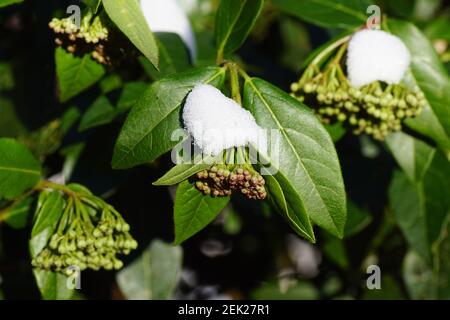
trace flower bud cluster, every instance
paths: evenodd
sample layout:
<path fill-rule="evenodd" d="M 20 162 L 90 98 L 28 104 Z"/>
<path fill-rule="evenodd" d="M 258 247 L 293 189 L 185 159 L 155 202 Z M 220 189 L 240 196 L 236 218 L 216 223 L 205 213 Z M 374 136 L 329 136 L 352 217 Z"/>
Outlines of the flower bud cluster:
<path fill-rule="evenodd" d="M 354 134 L 360 134 L 365 133 L 372 136 L 378 140 L 383 140 L 389 132 L 401 130 L 401 124 L 404 119 L 414 117 L 422 111 L 426 104 L 424 94 L 419 90 L 412 90 L 401 84 L 388 84 L 378 81 L 373 82 L 360 88 L 356 88 L 351 86 L 339 63 L 335 61 L 328 64 L 323 72 L 315 65 L 310 65 L 300 80 L 291 86 L 292 95 L 302 102 L 314 108 L 325 124 L 332 124 L 340 121 L 352 129 Z"/>
<path fill-rule="evenodd" d="M 216 197 L 230 196 L 233 191 L 241 193 L 250 199 L 261 200 L 265 199 L 267 195 L 265 187 L 265 181 L 261 174 L 255 170 L 244 153 L 243 148 L 240 147 L 236 149 L 248 161 L 236 161 L 233 163 L 228 163 L 214 164 L 209 168 L 199 172 L 194 175 L 195 187 L 204 194 Z"/>
<path fill-rule="evenodd" d="M 103 21 L 105 19 L 100 15 L 94 16 L 89 10 L 83 15 L 79 29 L 78 27 L 71 18 L 62 18 L 64 19 L 53 18 L 49 24 L 49 27 L 56 33 L 55 43 L 60 46 L 63 46 L 68 52 L 75 53 L 80 53 L 91 52 L 94 59 L 101 64 L 110 64 L 110 57 L 105 51 L 105 44 L 107 43 L 109 36 L 109 32 Z"/>
<path fill-rule="evenodd" d="M 81 196 L 77 194 L 70 196 L 65 205 L 64 211 L 58 223 L 57 230 L 51 237 L 45 248 L 32 260 L 32 267 L 59 272 L 68 273 L 74 272 L 71 267 L 75 266 L 82 270 L 88 269 L 98 270 L 102 268 L 107 270 L 120 269 L 123 265 L 122 261 L 117 258 L 118 253 L 128 255 L 132 249 L 137 249 L 137 243 L 129 233 L 130 227 L 114 208 L 95 196 Z"/>

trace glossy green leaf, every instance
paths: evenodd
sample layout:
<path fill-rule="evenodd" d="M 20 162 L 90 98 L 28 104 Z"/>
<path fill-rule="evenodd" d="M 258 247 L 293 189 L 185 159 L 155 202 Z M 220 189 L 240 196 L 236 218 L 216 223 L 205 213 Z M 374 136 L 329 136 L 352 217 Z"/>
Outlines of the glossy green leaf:
<path fill-rule="evenodd" d="M 127 299 L 134 300 L 163 300 L 172 298 L 181 276 L 182 266 L 182 248 L 178 246 L 173 246 L 165 243 L 159 240 L 153 240 L 147 249 L 143 251 L 140 257 L 127 266 L 117 274 L 117 282 L 120 289 Z"/>
<path fill-rule="evenodd" d="M 273 0 L 273 3 L 282 10 L 287 13 L 302 19 L 308 22 L 322 27 L 331 28 L 353 29 L 364 25 L 369 17 L 366 13 L 367 7 L 373 4 L 373 2 L 368 0 L 282 0 Z"/>
<path fill-rule="evenodd" d="M 191 70 L 183 73 L 170 76 L 154 83 L 147 89 L 133 108 L 128 116 L 126 121 L 116 142 L 112 163 L 113 168 L 124 169 L 148 162 L 152 161 L 161 155 L 172 149 L 180 141 L 172 141 L 172 135 L 175 130 L 182 128 L 180 120 L 180 116 L 181 106 L 186 96 L 195 85 L 201 83 L 208 83 L 212 85 L 220 87 L 224 79 L 224 69 L 217 67 L 209 67 Z"/>
<path fill-rule="evenodd" d="M 276 175 L 268 175 L 264 176 L 269 194 L 269 198 L 273 203 L 277 209 L 277 210 L 286 220 L 294 230 L 296 233 L 314 243 L 315 241 L 315 237 L 310 220 L 303 207 L 301 199 L 295 191 L 287 178 L 282 175 L 279 171 Z"/>
<path fill-rule="evenodd" d="M 387 137 L 386 142 L 392 154 L 401 168 L 412 182 L 416 182 L 420 181 L 431 163 L 436 150 L 424 142 L 402 132 L 395 132 L 397 133 L 392 133 Z"/>
<path fill-rule="evenodd" d="M 14 89 L 16 85 L 16 82 L 14 72 L 14 67 L 12 63 L 2 62 L 0 59 L 0 92 L 6 92 Z"/>
<path fill-rule="evenodd" d="M 79 127 L 79 131 L 83 131 L 99 126 L 110 123 L 116 116 L 117 112 L 116 110 L 110 102 L 107 97 L 102 95 L 98 97 L 86 111 L 81 119 Z"/>
<path fill-rule="evenodd" d="M 345 237 L 350 237 L 358 233 L 362 230 L 372 222 L 372 217 L 367 210 L 361 208 L 351 201 L 347 201 L 347 221 L 345 227 Z"/>
<path fill-rule="evenodd" d="M 190 183 L 187 181 L 183 181 L 178 187 L 176 192 L 174 208 L 175 238 L 174 244 L 179 244 L 191 237 L 212 222 L 226 205 L 229 201 L 229 197 L 222 197 L 214 198 L 209 196 L 205 196 Z"/>
<path fill-rule="evenodd" d="M 153 185 L 160 186 L 167 186 L 177 184 L 185 180 L 196 173 L 208 168 L 212 165 L 210 164 L 200 163 L 198 164 L 179 164 L 174 167 L 170 170 L 162 177 L 153 183 Z"/>
<path fill-rule="evenodd" d="M 33 197 L 30 196 L 9 207 L 6 212 L 6 216 L 5 221 L 11 227 L 16 229 L 20 229 L 25 228 L 32 209 L 32 206 L 34 201 Z"/>
<path fill-rule="evenodd" d="M 424 30 L 424 34 L 431 40 L 445 40 L 450 41 L 450 22 L 448 18 L 449 17 L 439 17 L 441 18 L 434 19 L 426 26 Z"/>
<path fill-rule="evenodd" d="M 109 93 L 123 86 L 123 83 L 121 77 L 117 74 L 110 74 L 101 79 L 100 83 L 99 81 L 99 86 L 102 93 L 105 94 Z"/>
<path fill-rule="evenodd" d="M 69 131 L 75 124 L 79 119 L 81 115 L 80 111 L 76 108 L 77 107 L 72 106 L 65 111 L 61 118 L 60 124 L 60 128 L 63 135 L 67 134 Z"/>
<path fill-rule="evenodd" d="M 152 79 L 157 80 L 169 75 L 187 70 L 191 66 L 189 53 L 187 48 L 180 36 L 174 33 L 164 33 L 158 32 L 156 34 L 159 51 L 159 70 L 155 69 L 153 65 L 144 59 L 139 59 L 146 72 Z"/>
<path fill-rule="evenodd" d="M 26 134 L 27 130 L 24 124 L 19 117 L 15 109 L 13 104 L 10 99 L 7 99 L 0 97 L 0 137 L 8 137 L 15 138 L 22 135 Z"/>
<path fill-rule="evenodd" d="M 405 121 L 408 126 L 422 134 L 434 140 L 447 156 L 450 160 L 450 80 L 448 74 L 433 47 L 427 38 L 419 29 L 409 22 L 394 20 L 390 19 L 388 25 L 391 32 L 402 39 L 411 53 L 411 71 L 413 79 L 424 93 L 429 104 L 421 114 L 415 118 Z"/>
<path fill-rule="evenodd" d="M 148 84 L 144 82 L 137 81 L 135 82 L 130 82 L 125 84 L 120 95 L 119 99 L 117 103 L 117 108 L 118 112 L 126 112 L 137 102 L 139 98 L 144 92 L 148 88 Z"/>
<path fill-rule="evenodd" d="M 216 43 L 219 54 L 219 56 L 230 53 L 238 49 L 243 43 L 247 37 L 254 25 L 258 16 L 260 13 L 264 4 L 264 0 L 222 0 L 217 11 L 216 18 L 215 32 L 216 34 Z"/>
<path fill-rule="evenodd" d="M 44 249 L 53 233 L 56 231 L 57 224 L 63 212 L 64 206 L 64 200 L 61 194 L 57 191 L 42 191 L 39 197 L 34 220 L 34 225 L 31 234 L 31 238 L 29 242 L 29 246 L 30 254 L 32 258 L 36 256 Z M 45 270 L 34 269 L 33 273 L 35 277 L 37 285 L 42 295 L 43 299 L 54 300 L 61 300 L 70 299 L 74 292 L 74 290 L 68 288 L 67 283 L 67 277 L 61 274 Z"/>
<path fill-rule="evenodd" d="M 82 0 L 84 4 L 90 8 L 94 13 L 97 13 L 99 7 L 102 1 L 103 0 Z"/>
<path fill-rule="evenodd" d="M 336 143 L 338 141 L 344 136 L 347 131 L 347 129 L 339 122 L 336 123 L 331 125 L 324 125 L 325 128 L 334 142 Z"/>
<path fill-rule="evenodd" d="M 411 250 L 405 256 L 403 262 L 402 273 L 406 288 L 411 299 L 417 299 L 421 300 L 432 299 L 436 299 L 437 295 L 436 287 L 434 284 L 434 273 L 428 264 L 424 262 L 422 258 L 415 252 Z"/>
<path fill-rule="evenodd" d="M 0 8 L 8 6 L 14 4 L 23 2 L 23 0 L 0 0 Z"/>
<path fill-rule="evenodd" d="M 279 161 L 274 161 L 280 174 L 285 177 L 301 201 L 301 205 L 297 210 L 302 210 L 317 224 L 339 237 L 343 236 L 346 217 L 346 196 L 338 158 L 331 138 L 320 122 L 311 110 L 281 90 L 262 80 L 253 78 L 246 80 L 244 90 L 244 105 L 254 116 L 258 124 L 263 128 L 278 130 L 280 137 L 279 150 L 272 150 L 271 158 L 277 157 Z"/>
<path fill-rule="evenodd" d="M 413 251 L 408 252 L 403 261 L 403 276 L 406 287 L 412 299 L 434 299 L 439 299 L 446 300 L 450 299 L 450 258 L 449 254 L 450 250 L 450 224 L 447 220 L 447 225 L 434 249 L 433 266 L 428 264 L 417 254 Z"/>
<path fill-rule="evenodd" d="M 43 299 L 48 300 L 68 300 L 72 297 L 75 292 L 75 290 L 69 288 L 67 284 L 69 279 L 63 274 L 49 271 L 45 270 L 35 269 L 34 268 L 33 273 L 36 280 L 36 283 L 41 293 Z"/>
<path fill-rule="evenodd" d="M 336 238 L 336 237 L 326 232 L 322 232 L 322 242 L 323 240 L 322 248 L 324 255 L 335 264 L 341 268 L 345 270 L 349 268 L 350 264 L 349 256 L 348 255 L 344 240 Z"/>
<path fill-rule="evenodd" d="M 59 86 L 59 91 L 60 93 L 59 98 L 61 102 L 65 102 L 90 87 L 102 78 L 105 72 L 105 70 L 103 66 L 92 59 L 90 54 L 85 54 L 81 57 L 77 57 L 71 53 L 66 52 L 63 48 L 59 47 L 55 49 L 55 56 L 56 70 Z"/>
<path fill-rule="evenodd" d="M 9 199 L 13 199 L 19 196 L 24 192 L 36 185 L 39 182 L 41 174 L 41 167 L 39 163 L 27 148 L 22 144 L 10 138 L 0 138 L 0 196 Z"/>
<path fill-rule="evenodd" d="M 198 172 L 199 172 L 212 166 L 213 163 L 216 163 L 221 160 L 219 155 L 216 157 L 217 161 L 215 161 L 215 157 L 199 155 L 198 157 L 193 159 L 190 163 L 180 163 L 175 166 L 169 170 L 166 174 L 153 183 L 153 185 L 162 186 L 167 186 L 177 184 L 185 180 Z"/>
<path fill-rule="evenodd" d="M 158 68 L 159 62 L 158 47 L 154 36 L 150 29 L 144 16 L 141 10 L 140 5 L 138 0 L 103 0 L 102 3 L 108 15 L 117 26 L 128 38 L 144 55 L 156 68 Z"/>
<path fill-rule="evenodd" d="M 31 234 L 31 238 L 29 242 L 29 247 L 32 258 L 33 257 L 37 256 L 44 248 L 57 227 L 58 222 L 63 212 L 64 206 L 65 204 L 62 195 L 57 191 L 48 192 L 44 191 L 39 196 L 34 223 Z"/>
<path fill-rule="evenodd" d="M 406 239 L 410 245 L 426 262 L 431 263 L 432 249 L 442 232 L 446 220 L 450 212 L 450 200 L 448 196 L 448 191 L 450 188 L 450 164 L 441 152 L 435 154 L 435 156 L 427 171 L 424 176 L 422 181 L 414 184 L 408 180 L 407 176 L 399 171 L 395 172 L 389 191 L 389 198 L 396 220 Z"/>

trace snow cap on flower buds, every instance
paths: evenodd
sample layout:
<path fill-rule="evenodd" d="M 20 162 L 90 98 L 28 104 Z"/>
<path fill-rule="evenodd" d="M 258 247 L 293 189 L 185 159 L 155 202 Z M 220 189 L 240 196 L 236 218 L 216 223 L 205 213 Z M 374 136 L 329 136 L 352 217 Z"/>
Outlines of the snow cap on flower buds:
<path fill-rule="evenodd" d="M 189 49 L 192 60 L 196 58 L 196 43 L 194 34 L 191 25 L 187 16 L 176 0 L 140 0 L 141 9 L 150 28 L 154 32 L 171 32 L 179 35 Z"/>
<path fill-rule="evenodd" d="M 249 143 L 258 147 L 259 151 L 266 152 L 266 140 L 265 131 L 257 125 L 255 120 L 251 113 L 243 108 L 233 100 L 223 95 L 221 91 L 210 85 L 200 84 L 195 86 L 188 96 L 183 111 L 183 120 L 186 128 L 193 138 L 196 145 L 201 149 L 204 154 L 211 155 L 215 155 L 226 149 L 233 147 L 245 146 Z"/>
<path fill-rule="evenodd" d="M 381 30 L 362 30 L 354 34 L 350 41 L 347 54 L 347 71 L 349 80 L 353 87 L 358 88 L 378 80 L 383 81 L 389 84 L 396 84 L 400 82 L 409 66 L 410 62 L 410 54 L 407 48 L 400 38 Z"/>

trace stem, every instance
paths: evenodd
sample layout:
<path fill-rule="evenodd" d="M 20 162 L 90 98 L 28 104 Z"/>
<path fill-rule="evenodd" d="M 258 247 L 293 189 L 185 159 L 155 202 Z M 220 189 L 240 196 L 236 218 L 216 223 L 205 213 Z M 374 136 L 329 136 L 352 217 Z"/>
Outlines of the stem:
<path fill-rule="evenodd" d="M 25 199 L 35 192 L 35 189 L 32 189 L 22 195 L 18 198 L 13 201 L 9 206 L 0 210 L 0 223 L 6 220 L 9 216 L 11 212 L 11 209 L 15 207 L 18 204 Z"/>
<path fill-rule="evenodd" d="M 328 55 L 329 54 L 342 44 L 347 42 L 350 40 L 351 36 L 349 35 L 347 36 L 346 36 L 337 40 L 321 52 L 314 58 L 310 64 L 315 65 L 322 61 L 322 59 L 326 58 Z"/>
<path fill-rule="evenodd" d="M 77 198 L 78 194 L 69 188 L 64 185 L 45 180 L 42 180 L 34 189 L 34 190 L 38 190 L 51 189 L 58 190 L 63 192 L 69 196 Z"/>
<path fill-rule="evenodd" d="M 223 62 L 224 58 L 223 48 L 219 48 L 217 55 L 216 60 L 217 65 L 219 65 Z"/>
<path fill-rule="evenodd" d="M 242 105 L 242 101 L 240 92 L 239 77 L 238 73 L 239 67 L 236 63 L 230 63 L 229 65 L 230 77 L 231 91 L 232 99 L 236 101 L 239 105 Z"/>

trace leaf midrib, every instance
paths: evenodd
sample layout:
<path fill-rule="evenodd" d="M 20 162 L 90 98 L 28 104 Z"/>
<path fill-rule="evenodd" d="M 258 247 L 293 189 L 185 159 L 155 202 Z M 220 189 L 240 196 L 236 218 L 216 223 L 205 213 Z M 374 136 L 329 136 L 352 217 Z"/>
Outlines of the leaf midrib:
<path fill-rule="evenodd" d="M 346 13 L 352 16 L 357 18 L 363 22 L 366 21 L 366 16 L 358 12 L 341 4 L 335 4 L 331 2 L 322 0 L 310 0 L 311 2 L 315 2 L 322 5 L 326 7 L 333 8 L 344 13 Z"/>
<path fill-rule="evenodd" d="M 329 211 L 323 200 L 322 196 L 318 190 L 308 171 L 304 165 L 302 160 L 296 150 L 286 133 L 284 129 L 273 112 L 256 86 L 254 85 L 252 80 L 247 80 L 247 83 L 249 83 L 270 114 L 272 118 L 276 123 L 279 129 L 293 151 L 296 158 L 303 169 L 319 197 L 322 201 L 324 207 L 328 213 L 331 218 L 331 220 L 337 231 L 340 231 L 336 224 L 333 217 Z"/>
<path fill-rule="evenodd" d="M 241 6 L 239 11 L 232 23 L 225 34 L 225 36 L 220 44 L 219 49 L 218 51 L 223 52 L 228 41 L 237 22 L 238 22 L 239 18 L 240 17 L 245 6 L 247 0 L 243 0 L 242 2 L 242 6 Z"/>
<path fill-rule="evenodd" d="M 25 169 L 26 168 L 10 167 L 0 166 L 0 171 L 10 171 L 23 173 L 35 175 L 40 176 L 40 172 L 39 170 Z"/>

